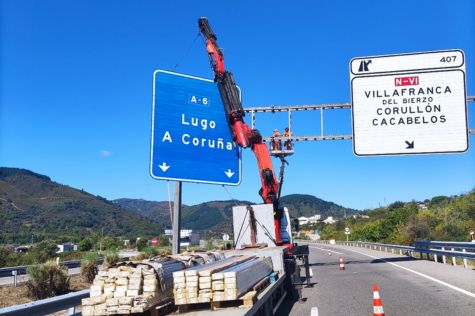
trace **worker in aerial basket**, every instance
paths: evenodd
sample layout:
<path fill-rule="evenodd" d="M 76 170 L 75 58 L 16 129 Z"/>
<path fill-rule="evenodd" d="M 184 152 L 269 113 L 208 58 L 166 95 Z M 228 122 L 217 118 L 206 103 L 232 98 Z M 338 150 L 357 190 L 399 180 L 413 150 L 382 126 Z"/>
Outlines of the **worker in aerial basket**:
<path fill-rule="evenodd" d="M 288 138 L 287 140 L 286 138 L 284 145 L 287 151 L 288 150 L 292 150 L 292 146 L 290 138 L 291 137 L 291 133 L 288 127 L 286 127 L 284 131 L 283 136 Z"/>
<path fill-rule="evenodd" d="M 280 137 L 280 134 L 278 130 L 276 129 L 275 128 L 273 134 L 271 138 L 272 138 L 271 143 L 271 150 L 274 151 L 281 150 L 281 141 L 279 139 L 275 139 L 275 137 Z"/>

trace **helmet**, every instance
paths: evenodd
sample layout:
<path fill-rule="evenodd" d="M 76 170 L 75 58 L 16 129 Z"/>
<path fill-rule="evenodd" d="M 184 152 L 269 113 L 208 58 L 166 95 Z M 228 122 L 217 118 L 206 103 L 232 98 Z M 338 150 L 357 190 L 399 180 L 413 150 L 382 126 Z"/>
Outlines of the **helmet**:
<path fill-rule="evenodd" d="M 277 132 L 278 130 L 279 129 L 274 129 L 274 132 Z"/>
<path fill-rule="evenodd" d="M 286 126 L 285 131 L 289 131 L 289 128 L 287 127 Z"/>

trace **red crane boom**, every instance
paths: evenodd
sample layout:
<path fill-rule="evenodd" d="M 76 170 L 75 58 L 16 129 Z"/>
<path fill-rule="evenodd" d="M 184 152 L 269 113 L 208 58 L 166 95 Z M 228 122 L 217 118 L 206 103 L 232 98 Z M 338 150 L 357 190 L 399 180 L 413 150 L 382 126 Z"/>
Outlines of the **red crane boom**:
<path fill-rule="evenodd" d="M 279 206 L 279 198 L 278 193 L 279 185 L 275 175 L 268 148 L 262 140 L 262 135 L 256 130 L 251 128 L 245 123 L 243 119 L 245 115 L 238 90 L 233 76 L 231 72 L 225 70 L 223 53 L 217 43 L 217 37 L 213 32 L 206 18 L 199 18 L 199 28 L 201 33 L 205 38 L 206 47 L 211 65 L 215 75 L 214 79 L 218 86 L 230 129 L 233 139 L 240 147 L 245 148 L 250 147 L 254 153 L 257 161 L 261 184 L 260 194 L 265 204 L 273 204 L 276 241 L 277 245 L 281 243 L 280 224 L 280 220 L 282 216 L 282 211 Z"/>

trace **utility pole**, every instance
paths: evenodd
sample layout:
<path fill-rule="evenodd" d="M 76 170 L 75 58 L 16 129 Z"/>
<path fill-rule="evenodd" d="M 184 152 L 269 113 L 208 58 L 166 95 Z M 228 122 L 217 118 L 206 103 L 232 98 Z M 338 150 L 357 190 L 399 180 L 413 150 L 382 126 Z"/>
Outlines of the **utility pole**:
<path fill-rule="evenodd" d="M 100 252 L 102 252 L 102 247 L 103 237 L 103 233 L 104 227 L 102 227 L 101 229 L 101 233 L 100 248 Z"/>

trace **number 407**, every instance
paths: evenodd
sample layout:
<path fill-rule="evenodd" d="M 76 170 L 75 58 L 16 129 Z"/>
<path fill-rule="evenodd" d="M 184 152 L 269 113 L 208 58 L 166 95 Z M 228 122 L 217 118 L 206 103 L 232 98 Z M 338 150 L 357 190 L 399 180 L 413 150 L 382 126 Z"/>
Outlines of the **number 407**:
<path fill-rule="evenodd" d="M 445 56 L 441 58 L 440 61 L 441 62 L 446 63 L 455 62 L 456 58 L 456 56 Z"/>

